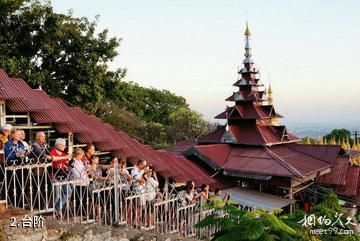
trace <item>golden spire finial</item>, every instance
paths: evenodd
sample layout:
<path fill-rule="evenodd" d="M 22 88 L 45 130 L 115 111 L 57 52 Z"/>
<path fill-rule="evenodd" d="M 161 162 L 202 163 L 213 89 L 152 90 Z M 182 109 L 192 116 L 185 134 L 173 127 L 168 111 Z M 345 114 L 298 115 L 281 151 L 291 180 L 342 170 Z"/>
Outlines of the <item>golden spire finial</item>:
<path fill-rule="evenodd" d="M 251 36 L 251 33 L 248 26 L 248 24 L 246 21 L 246 29 L 244 33 L 245 36 L 247 37 Z"/>

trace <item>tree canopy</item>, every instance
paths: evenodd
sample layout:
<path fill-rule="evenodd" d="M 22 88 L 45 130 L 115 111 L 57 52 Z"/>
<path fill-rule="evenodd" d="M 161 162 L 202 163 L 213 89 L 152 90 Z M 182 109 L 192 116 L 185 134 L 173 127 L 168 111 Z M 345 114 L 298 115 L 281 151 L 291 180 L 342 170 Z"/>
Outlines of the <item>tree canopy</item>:
<path fill-rule="evenodd" d="M 105 88 L 112 85 L 114 81 L 120 80 L 125 75 L 125 70 L 119 69 L 109 72 L 107 64 L 118 54 L 116 50 L 120 43 L 120 38 L 108 38 L 108 29 L 96 33 L 96 21 L 90 21 L 86 18 L 75 18 L 70 11 L 68 14 L 59 14 L 54 12 L 50 2 L 30 1 L 8 1 L 1 4 L 0 39 L 0 64 L 10 75 L 24 78 L 34 87 L 40 86 L 51 95 L 60 97 L 76 105 L 80 105 L 90 112 L 96 111 L 98 104 L 106 98 Z"/>
<path fill-rule="evenodd" d="M 195 138 L 210 126 L 199 114 L 190 109 L 185 99 L 169 91 L 143 87 L 131 82 L 122 81 L 126 74 L 126 69 L 120 68 L 109 70 L 108 64 L 118 56 L 118 48 L 121 42 L 121 38 L 109 37 L 107 29 L 101 30 L 97 29 L 98 16 L 92 21 L 84 17 L 75 17 L 71 11 L 66 14 L 54 12 L 50 1 L 28 0 L 0 0 L 0 68 L 4 69 L 10 76 L 24 78 L 31 86 L 36 88 L 40 86 L 51 96 L 59 97 L 74 105 L 82 107 L 85 111 L 97 115 L 115 126 L 152 144 L 165 145 L 184 138 Z"/>
<path fill-rule="evenodd" d="M 340 143 L 345 140 L 349 140 L 350 144 L 352 144 L 353 140 L 351 138 L 351 132 L 349 130 L 345 129 L 334 129 L 327 135 L 324 138 L 329 141 L 333 139 L 338 143 Z"/>

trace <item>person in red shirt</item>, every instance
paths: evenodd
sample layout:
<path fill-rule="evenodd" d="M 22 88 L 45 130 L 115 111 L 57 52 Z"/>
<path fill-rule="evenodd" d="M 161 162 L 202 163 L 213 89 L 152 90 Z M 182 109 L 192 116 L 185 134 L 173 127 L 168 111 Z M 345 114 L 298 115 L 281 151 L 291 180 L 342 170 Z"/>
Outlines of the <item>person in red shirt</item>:
<path fill-rule="evenodd" d="M 71 189 L 70 185 L 61 183 L 61 181 L 67 181 L 68 163 L 72 157 L 65 152 L 66 143 L 65 139 L 59 138 L 55 142 L 55 148 L 50 151 L 50 155 L 52 156 L 53 172 L 52 178 L 54 178 L 54 182 L 58 184 L 55 185 L 55 203 L 54 207 L 56 211 L 56 217 L 61 220 L 63 206 L 67 203 L 68 200 L 71 195 Z"/>
<path fill-rule="evenodd" d="M 67 169 L 68 163 L 71 158 L 71 156 L 66 153 L 65 154 L 66 143 L 65 139 L 59 138 L 55 140 L 55 148 L 50 151 L 50 154 L 53 158 L 53 177 L 61 180 L 67 177 Z"/>

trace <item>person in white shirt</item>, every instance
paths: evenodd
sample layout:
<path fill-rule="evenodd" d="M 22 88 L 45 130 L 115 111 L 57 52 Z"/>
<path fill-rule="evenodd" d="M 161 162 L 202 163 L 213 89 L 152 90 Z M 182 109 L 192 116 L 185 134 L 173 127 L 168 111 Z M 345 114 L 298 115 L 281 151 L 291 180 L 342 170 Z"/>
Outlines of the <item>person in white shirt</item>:
<path fill-rule="evenodd" d="M 139 159 L 137 163 L 133 168 L 131 172 L 132 180 L 132 190 L 133 190 L 135 194 L 140 195 L 139 199 L 135 203 L 136 207 L 134 208 L 136 209 L 137 225 L 141 225 L 141 220 L 142 212 L 144 209 L 146 204 L 145 195 L 145 185 L 146 181 L 144 177 L 145 169 L 147 165 L 147 163 L 145 160 Z"/>
<path fill-rule="evenodd" d="M 143 176 L 144 176 L 145 169 L 147 165 L 147 163 L 145 160 L 139 159 L 137 163 L 138 164 L 134 166 L 131 172 L 131 176 L 133 180 L 132 184 L 132 188 L 133 190 L 136 194 L 140 194 L 145 192 L 145 180 Z"/>
<path fill-rule="evenodd" d="M 68 180 L 75 180 L 75 195 L 72 195 L 75 206 L 76 211 L 76 215 L 86 217 L 86 213 L 84 213 L 87 209 L 87 200 L 85 200 L 89 197 L 88 188 L 89 182 L 88 171 L 82 160 L 85 152 L 81 149 L 76 149 L 74 153 L 74 157 L 69 163 L 69 167 Z"/>
<path fill-rule="evenodd" d="M 68 179 L 71 180 L 76 180 L 80 181 L 75 185 L 80 186 L 85 186 L 87 185 L 89 180 L 88 175 L 87 169 L 82 160 L 81 160 L 84 155 L 84 151 L 81 149 L 76 149 L 74 153 L 74 157 L 69 163 L 69 168 Z"/>
<path fill-rule="evenodd" d="M 156 173 L 152 166 L 150 166 L 148 172 L 144 174 L 144 177 L 146 181 L 145 187 L 146 191 L 146 195 L 147 209 L 148 217 L 145 218 L 146 222 L 150 224 L 154 224 L 155 222 L 155 210 L 154 208 L 156 195 L 158 191 L 159 184 Z"/>
<path fill-rule="evenodd" d="M 194 204 L 199 199 L 201 194 L 198 194 L 196 190 L 195 189 L 195 183 L 192 181 L 190 181 L 186 183 L 185 190 L 181 191 L 178 193 L 179 201 L 180 206 L 183 207 Z"/>

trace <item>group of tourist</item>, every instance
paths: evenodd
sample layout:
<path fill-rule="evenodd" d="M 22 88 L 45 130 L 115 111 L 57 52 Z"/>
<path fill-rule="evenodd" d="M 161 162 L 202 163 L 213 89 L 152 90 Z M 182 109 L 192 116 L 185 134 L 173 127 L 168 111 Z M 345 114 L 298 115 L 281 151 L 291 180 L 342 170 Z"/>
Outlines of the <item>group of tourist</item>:
<path fill-rule="evenodd" d="M 230 197 L 230 193 L 226 193 L 224 197 L 222 197 L 221 189 L 217 188 L 216 188 L 213 195 L 210 194 L 210 188 L 208 184 L 202 184 L 201 187 L 200 192 L 196 191 L 195 186 L 196 188 L 194 181 L 188 181 L 185 186 L 185 190 L 180 191 L 178 194 L 179 202 L 180 206 L 184 207 L 189 205 L 198 204 L 201 206 L 206 205 L 204 204 L 210 203 L 214 204 L 220 201 L 224 202 L 228 201 Z"/>
<path fill-rule="evenodd" d="M 144 198 L 139 203 L 154 202 L 156 197 L 160 197 L 159 184 L 156 172 L 152 166 L 148 166 L 146 160 L 138 160 L 137 164 L 132 167 L 130 173 L 127 167 L 127 160 L 123 156 L 119 161 L 118 157 L 111 157 L 109 163 L 105 164 L 99 164 L 100 157 L 96 153 L 94 144 L 88 144 L 82 149 L 78 148 L 71 154 L 67 153 L 67 149 L 66 140 L 62 138 L 56 138 L 54 148 L 49 148 L 47 143 L 45 131 L 36 132 L 34 144 L 30 145 L 25 141 L 25 133 L 23 130 L 14 128 L 10 125 L 6 125 L 2 129 L 0 136 L 0 141 L 4 149 L 5 159 L 5 166 L 25 165 L 33 163 L 53 163 L 48 174 L 54 183 L 64 181 L 73 181 L 76 190 L 72 190 L 71 185 L 55 185 L 56 198 L 54 207 L 60 214 L 62 209 L 69 199 L 74 195 L 77 206 L 84 206 L 86 202 L 85 198 L 83 194 L 88 193 L 96 188 L 114 184 L 116 174 L 122 189 L 122 193 L 127 195 L 130 191 L 134 194 L 146 194 Z M 96 204 L 96 199 L 92 201 Z M 115 169 L 116 165 L 119 168 Z"/>
<path fill-rule="evenodd" d="M 102 198 L 100 193 L 90 194 L 95 190 L 102 187 L 115 184 L 115 180 L 119 180 L 118 184 L 121 185 L 121 194 L 123 198 L 130 194 L 141 197 L 133 200 L 137 202 L 137 207 L 134 211 L 136 218 L 140 217 L 144 210 L 148 213 L 154 213 L 154 210 L 148 208 L 153 207 L 155 202 L 162 200 L 163 196 L 159 188 L 159 183 L 157 174 L 152 166 L 147 164 L 146 160 L 139 159 L 135 165 L 128 169 L 126 158 L 111 157 L 109 161 L 104 164 L 99 164 L 100 156 L 96 154 L 95 146 L 91 143 L 86 145 L 84 149 L 76 148 L 73 153 L 68 153 L 67 148 L 66 140 L 62 138 L 57 138 L 53 148 L 49 148 L 45 132 L 40 131 L 35 134 L 35 139 L 32 145 L 28 144 L 25 140 L 26 136 L 24 130 L 14 128 L 10 125 L 5 125 L 2 129 L 0 136 L 0 143 L 4 150 L 5 158 L 5 165 L 12 166 L 25 165 L 37 163 L 52 163 L 46 170 L 48 174 L 48 183 L 53 182 L 55 189 L 55 193 L 54 208 L 60 217 L 64 207 L 71 199 L 82 212 L 88 204 L 96 208 L 96 215 L 98 219 L 101 214 L 101 205 L 104 205 L 104 201 L 98 200 Z M 199 193 L 195 189 L 195 183 L 191 181 L 186 183 L 185 190 L 178 192 L 178 205 L 181 207 L 198 203 L 202 205 L 208 202 L 213 202 L 217 198 L 221 198 L 221 190 L 215 189 L 215 195 L 210 196 L 209 185 L 203 184 Z M 149 216 L 149 222 L 155 217 Z M 37 185 L 42 185 L 41 189 L 46 187 L 42 184 Z M 44 175 L 42 172 L 36 175 Z"/>

